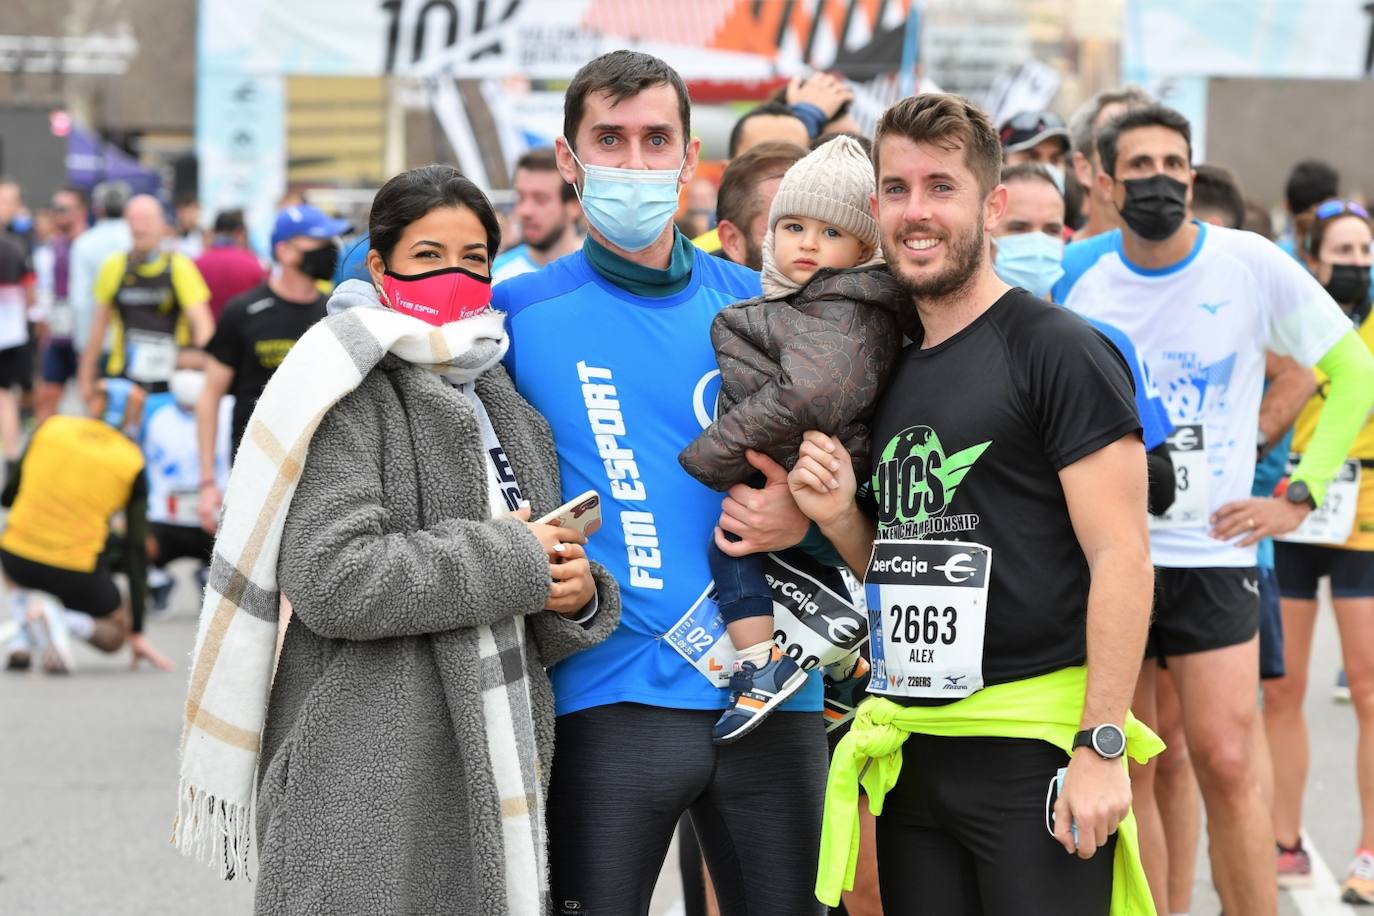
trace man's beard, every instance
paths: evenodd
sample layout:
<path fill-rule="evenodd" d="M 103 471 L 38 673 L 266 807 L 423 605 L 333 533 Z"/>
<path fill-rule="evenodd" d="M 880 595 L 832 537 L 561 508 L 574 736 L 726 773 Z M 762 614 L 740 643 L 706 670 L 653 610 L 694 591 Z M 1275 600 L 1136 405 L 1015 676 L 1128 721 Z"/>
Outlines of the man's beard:
<path fill-rule="evenodd" d="M 545 253 L 551 250 L 560 242 L 568 227 L 568 222 L 563 222 L 551 229 L 542 237 L 525 242 L 532 249 L 541 253 Z"/>
<path fill-rule="evenodd" d="M 743 238 L 745 249 L 746 261 L 745 265 L 751 269 L 757 271 L 762 271 L 762 247 L 752 238 L 746 234 Z"/>
<path fill-rule="evenodd" d="M 918 300 L 935 300 L 947 298 L 968 286 L 981 265 L 986 246 L 983 226 L 979 221 L 970 233 L 960 236 L 942 238 L 948 248 L 948 266 L 935 275 L 916 279 L 905 274 L 899 265 L 901 263 L 889 246 L 895 245 L 899 252 L 907 251 L 897 239 L 917 231 L 919 226 L 908 224 L 901 227 L 894 237 L 885 241 L 886 253 L 890 272 L 909 295 Z"/>

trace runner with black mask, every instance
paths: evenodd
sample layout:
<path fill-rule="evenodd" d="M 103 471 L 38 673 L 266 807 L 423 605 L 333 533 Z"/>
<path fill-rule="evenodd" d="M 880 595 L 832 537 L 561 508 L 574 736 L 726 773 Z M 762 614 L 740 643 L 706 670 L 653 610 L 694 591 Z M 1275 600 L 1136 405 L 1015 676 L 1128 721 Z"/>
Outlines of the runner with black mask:
<path fill-rule="evenodd" d="M 1273 914 L 1277 907 L 1270 818 L 1262 797 L 1256 756 L 1259 597 L 1255 545 L 1261 539 L 1294 531 L 1322 503 L 1374 401 L 1374 359 L 1341 310 L 1307 271 L 1261 236 L 1187 220 L 1193 176 L 1190 124 L 1180 114 L 1161 105 L 1127 111 L 1098 134 L 1099 188 L 1121 213 L 1124 228 L 1070 246 L 1056 297 L 1073 311 L 1116 325 L 1131 338 L 1162 394 L 1176 430 L 1172 442 L 1177 482 L 1175 503 L 1163 518 L 1151 520 L 1151 555 L 1156 568 L 1156 607 L 1151 629 L 1151 658 L 1143 668 L 1133 709 L 1152 717 L 1158 656 L 1164 659 L 1181 701 L 1184 728 L 1206 808 L 1214 879 L 1226 913 Z M 1322 369 L 1331 380 L 1320 423 L 1280 497 L 1251 498 L 1267 350 Z"/>
<path fill-rule="evenodd" d="M 298 205 L 282 210 L 276 220 L 271 239 L 277 268 L 268 282 L 227 302 L 208 350 L 205 384 L 196 408 L 197 432 L 201 468 L 199 510 L 202 528 L 214 532 L 222 495 L 215 479 L 216 440 L 220 399 L 227 393 L 235 397 L 232 425 L 231 460 L 238 447 L 261 392 L 296 340 L 325 315 L 326 298 L 315 284 L 332 277 L 339 255 L 338 237 L 351 229 L 348 221 L 331 218 L 310 205 Z"/>

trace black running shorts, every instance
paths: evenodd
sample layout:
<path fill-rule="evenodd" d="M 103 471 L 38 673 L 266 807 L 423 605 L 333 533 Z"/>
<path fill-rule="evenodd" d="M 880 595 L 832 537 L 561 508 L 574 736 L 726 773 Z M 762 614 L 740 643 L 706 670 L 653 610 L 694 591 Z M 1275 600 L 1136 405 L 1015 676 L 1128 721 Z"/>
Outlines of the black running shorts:
<path fill-rule="evenodd" d="M 1198 653 L 1245 643 L 1258 633 L 1260 604 L 1259 577 L 1256 568 L 1189 568 L 1155 567 L 1155 606 L 1146 654 L 1149 659 Z"/>
<path fill-rule="evenodd" d="M 1281 542 L 1275 542 L 1275 565 L 1279 580 L 1281 597 L 1291 599 L 1312 600 L 1316 597 L 1318 580 L 1326 575 L 1330 577 L 1331 591 L 1333 598 L 1357 598 L 1374 597 L 1374 551 L 1355 550 L 1334 546 Z"/>
<path fill-rule="evenodd" d="M 102 562 L 90 573 L 63 569 L 35 562 L 0 549 L 0 567 L 9 581 L 21 588 L 45 592 L 55 597 L 68 609 L 83 612 L 97 618 L 109 616 L 121 606 L 122 599 L 112 575 Z"/>

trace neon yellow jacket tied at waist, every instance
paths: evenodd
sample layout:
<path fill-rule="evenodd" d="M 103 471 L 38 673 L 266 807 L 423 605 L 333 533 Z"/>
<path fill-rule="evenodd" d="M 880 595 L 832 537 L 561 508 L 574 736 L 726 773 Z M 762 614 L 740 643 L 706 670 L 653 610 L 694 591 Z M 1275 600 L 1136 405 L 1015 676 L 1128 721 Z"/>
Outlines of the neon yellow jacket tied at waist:
<path fill-rule="evenodd" d="M 1087 668 L 1071 667 L 1030 679 L 989 687 L 947 706 L 905 707 L 884 698 L 872 696 L 860 706 L 850 732 L 838 743 L 829 771 L 816 891 L 817 898 L 831 907 L 838 904 L 842 890 L 853 889 L 859 842 L 858 787 L 861 781 L 874 815 L 881 815 L 885 796 L 896 783 L 902 767 L 902 745 L 912 733 L 950 737 L 1007 737 L 1045 740 L 1070 754 L 1084 704 Z M 1118 828 L 1110 916 L 1152 916 L 1156 913 L 1139 857 L 1135 819 L 1129 812 Z M 1161 752 L 1166 745 L 1148 728 L 1128 713 L 1125 727 L 1127 755 L 1143 764 Z"/>

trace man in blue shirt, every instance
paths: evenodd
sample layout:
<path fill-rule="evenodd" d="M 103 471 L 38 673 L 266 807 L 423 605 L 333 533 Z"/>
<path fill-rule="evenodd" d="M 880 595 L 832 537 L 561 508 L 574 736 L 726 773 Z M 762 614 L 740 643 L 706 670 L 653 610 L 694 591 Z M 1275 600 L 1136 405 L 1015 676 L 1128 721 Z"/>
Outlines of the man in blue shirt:
<path fill-rule="evenodd" d="M 622 583 L 621 625 L 605 644 L 559 664 L 551 672 L 557 702 L 556 754 L 548 805 L 552 898 L 560 915 L 645 913 L 678 819 L 690 810 L 723 912 L 823 913 L 813 893 L 827 755 L 818 675 L 748 740 L 722 748 L 711 744 L 711 727 L 729 700 L 720 677 L 723 659 L 701 651 L 719 636 L 705 549 L 712 534 L 728 553 L 780 550 L 800 543 L 808 526 L 789 496 L 784 469 L 760 455 L 754 460 L 767 485 L 735 488 L 724 501 L 682 471 L 676 454 L 712 420 L 719 379 L 708 329 L 718 310 L 761 292 L 757 273 L 698 251 L 672 224 L 679 192 L 696 170 L 699 141 L 690 137 L 690 102 L 681 77 L 659 59 L 619 50 L 584 65 L 566 91 L 564 133 L 556 142 L 559 172 L 578 192 L 590 233 L 580 251 L 495 287 L 493 305 L 509 314 L 510 346 L 506 364 L 522 394 L 549 420 L 559 452 L 562 489 L 566 498 L 592 488 L 602 495 L 605 524 L 586 549 Z M 727 543 L 722 529 L 742 538 Z"/>
<path fill-rule="evenodd" d="M 531 272 L 581 248 L 582 236 L 578 225 L 581 213 L 573 187 L 564 182 L 558 170 L 553 148 L 538 148 L 525 153 L 516 163 L 513 185 L 516 196 L 514 215 L 519 225 L 520 244 L 501 253 L 492 263 L 492 280 L 494 284 L 524 273 Z"/>

